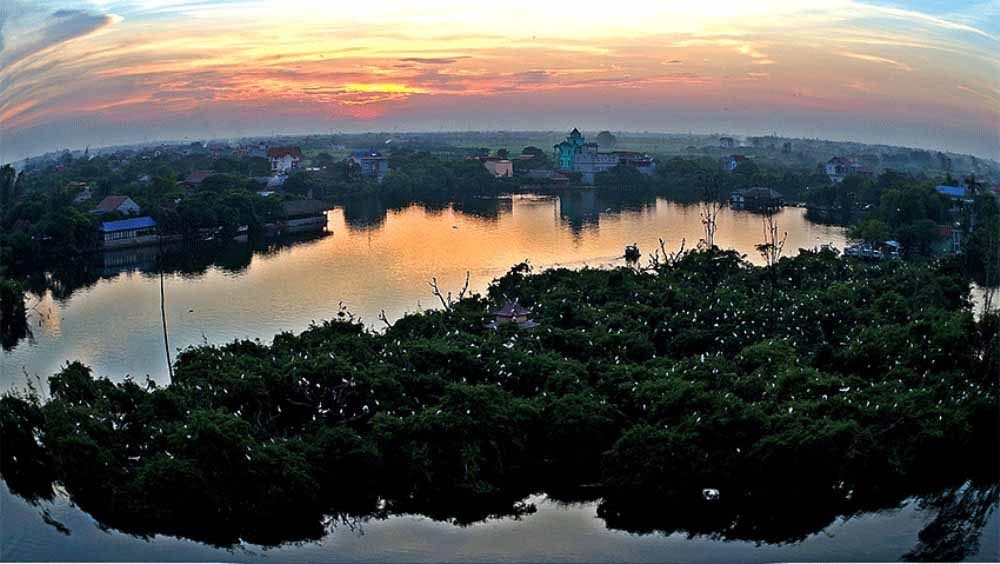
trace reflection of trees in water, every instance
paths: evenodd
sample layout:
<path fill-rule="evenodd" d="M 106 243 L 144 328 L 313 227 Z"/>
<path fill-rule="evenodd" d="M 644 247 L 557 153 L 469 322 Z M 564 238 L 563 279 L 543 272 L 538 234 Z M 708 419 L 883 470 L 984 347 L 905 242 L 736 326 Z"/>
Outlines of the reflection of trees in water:
<path fill-rule="evenodd" d="M 883 497 L 878 501 L 851 503 L 832 497 L 824 499 L 811 496 L 763 497 L 752 501 L 748 498 L 730 506 L 724 503 L 693 503 L 664 507 L 657 505 L 622 505 L 612 500 L 603 500 L 598 508 L 598 515 L 605 520 L 609 528 L 641 534 L 684 534 L 689 537 L 704 536 L 715 539 L 781 544 L 798 542 L 824 530 L 840 517 L 858 516 L 871 512 L 899 507 L 910 496 L 901 492 L 891 497 Z M 1000 486 L 966 483 L 937 493 L 919 496 L 914 503 L 922 510 L 934 513 L 934 518 L 919 532 L 919 544 L 902 558 L 909 561 L 958 561 L 976 554 L 979 549 L 979 538 L 997 505 Z"/>
<path fill-rule="evenodd" d="M 653 503 L 605 498 L 598 507 L 598 515 L 605 520 L 609 528 L 644 534 L 657 533 L 665 535 L 684 534 L 689 537 L 702 536 L 723 540 L 759 542 L 777 544 L 799 542 L 831 525 L 838 516 L 859 514 L 897 505 L 908 496 L 900 494 L 891 498 L 882 497 L 878 500 L 848 500 L 831 488 L 824 488 L 814 484 L 808 490 L 792 489 L 785 491 L 746 488 L 744 494 L 737 497 L 725 490 L 720 502 L 707 502 L 699 497 L 675 501 L 668 507 Z"/>
<path fill-rule="evenodd" d="M 344 203 L 342 209 L 345 222 L 349 231 L 356 232 L 377 231 L 384 225 L 387 214 L 387 207 L 379 198 L 357 198 Z"/>
<path fill-rule="evenodd" d="M 124 273 L 136 273 L 149 277 L 159 276 L 160 252 L 157 247 L 141 247 L 93 255 L 87 260 L 71 263 L 51 265 L 49 270 L 29 274 L 26 278 L 26 291 L 37 296 L 42 296 L 49 291 L 58 302 L 67 300 L 78 290 L 92 287 L 102 279 L 110 279 Z M 202 276 L 210 269 L 217 268 L 232 274 L 239 274 L 246 271 L 254 257 L 269 257 L 289 248 L 318 240 L 330 234 L 322 232 L 256 239 L 245 243 L 232 241 L 169 245 L 163 248 L 162 265 L 165 274 L 196 278 Z"/>
<path fill-rule="evenodd" d="M 494 222 L 498 221 L 503 217 L 510 214 L 513 209 L 513 200 L 510 198 L 469 198 L 457 201 L 452 205 L 456 211 L 466 215 Z"/>
<path fill-rule="evenodd" d="M 977 553 L 982 531 L 997 506 L 1000 490 L 1000 486 L 994 484 L 978 487 L 967 484 L 959 487 L 950 488 L 938 494 L 921 498 L 919 504 L 922 508 L 936 511 L 936 517 L 920 531 L 918 544 L 901 558 L 908 561 L 959 561 Z"/>
<path fill-rule="evenodd" d="M 452 207 L 452 202 L 448 200 L 414 202 L 404 199 L 368 197 L 353 199 L 343 202 L 342 208 L 345 224 L 350 232 L 359 233 L 368 233 L 381 230 L 384 226 L 389 211 L 399 211 L 415 206 L 419 206 L 432 218 L 440 215 Z"/>
<path fill-rule="evenodd" d="M 579 191 L 567 191 L 559 196 L 559 211 L 560 217 L 567 226 L 574 237 L 579 237 L 586 229 L 599 227 L 600 210 L 595 191 L 591 190 L 581 190 Z"/>
<path fill-rule="evenodd" d="M 849 226 L 854 218 L 852 213 L 834 208 L 828 208 L 808 207 L 805 216 L 807 220 L 820 225 L 840 227 L 845 227 Z"/>
<path fill-rule="evenodd" d="M 0 348 L 5 351 L 9 351 L 16 347 L 19 342 L 25 339 L 33 339 L 33 334 L 25 316 L 18 318 L 14 317 L 8 318 L 5 317 L 0 324 Z"/>
<path fill-rule="evenodd" d="M 346 225 L 353 232 L 377 231 L 383 227 L 389 210 L 401 210 L 417 205 L 433 218 L 450 209 L 464 215 L 495 222 L 512 213 L 515 199 L 508 197 L 489 197 L 467 198 L 455 200 L 424 201 L 417 202 L 370 197 L 353 199 L 343 203 L 342 208 Z M 576 237 L 588 228 L 599 226 L 601 213 L 643 212 L 655 207 L 655 198 L 624 194 L 602 193 L 590 189 L 561 191 L 558 195 L 560 217 Z"/>
<path fill-rule="evenodd" d="M 341 526 L 356 531 L 370 521 L 412 514 L 461 527 L 502 519 L 517 520 L 535 513 L 538 508 L 526 498 L 532 489 L 526 483 L 491 497 L 477 498 L 473 504 L 463 496 L 442 495 L 414 498 L 411 492 L 401 492 L 384 498 L 362 488 L 341 502 L 320 512 L 309 510 L 289 513 L 232 515 L 224 522 L 199 520 L 195 513 L 165 529 L 163 521 L 143 523 L 131 515 L 119 514 L 100 497 L 71 497 L 72 501 L 105 527 L 145 539 L 158 534 L 171 534 L 219 547 L 234 547 L 242 541 L 267 546 L 319 540 Z M 877 503 L 845 503 L 843 499 L 794 496 L 769 496 L 734 504 L 698 502 L 662 504 L 620 505 L 608 500 L 601 501 L 597 512 L 608 528 L 641 535 L 656 534 L 666 536 L 680 534 L 689 538 L 702 537 L 723 541 L 743 541 L 776 545 L 796 543 L 824 530 L 842 516 L 859 516 L 865 513 L 899 507 L 908 496 L 903 495 Z M 934 512 L 934 518 L 920 531 L 918 545 L 902 557 L 909 561 L 958 561 L 977 554 L 982 532 L 997 505 L 1000 486 L 966 484 L 916 498 L 920 509 Z M 54 499 L 53 477 L 42 468 L 35 474 L 6 481 L 12 493 L 39 507 L 43 520 L 67 534 L 71 532 L 63 525 L 52 520 L 42 502 Z M 596 490 L 579 489 L 550 494 L 547 498 L 562 507 L 595 501 Z"/>
<path fill-rule="evenodd" d="M 559 195 L 559 210 L 560 216 L 575 237 L 581 235 L 586 229 L 598 227 L 602 214 L 618 215 L 624 213 L 643 213 L 655 208 L 656 202 L 656 197 L 592 190 L 567 190 Z"/>
<path fill-rule="evenodd" d="M 10 350 L 21 340 L 32 336 L 28 321 L 22 285 L 16 281 L 0 278 L 0 347 L 4 350 Z"/>

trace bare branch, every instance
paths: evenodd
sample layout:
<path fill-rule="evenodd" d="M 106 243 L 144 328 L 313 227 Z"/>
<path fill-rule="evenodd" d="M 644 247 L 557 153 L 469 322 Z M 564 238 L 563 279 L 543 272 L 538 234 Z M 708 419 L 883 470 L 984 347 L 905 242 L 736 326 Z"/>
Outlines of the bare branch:
<path fill-rule="evenodd" d="M 467 271 L 464 285 L 458 294 L 457 298 L 453 298 L 453 294 L 449 291 L 446 296 L 440 290 L 436 277 L 433 277 L 429 284 L 432 289 L 432 294 L 437 297 L 446 311 L 450 311 L 453 305 L 466 297 L 470 286 L 471 272 Z"/>
<path fill-rule="evenodd" d="M 686 246 L 686 239 L 682 239 L 677 252 L 666 251 L 665 242 L 661 237 L 659 240 L 659 248 L 653 253 L 649 255 L 649 270 L 656 270 L 664 266 L 671 267 L 676 266 L 688 253 Z"/>
<path fill-rule="evenodd" d="M 756 246 L 758 251 L 764 259 L 768 267 L 772 267 L 780 260 L 787 237 L 787 230 L 779 238 L 779 227 L 777 222 L 773 213 L 766 213 L 762 219 L 763 234 L 764 242 Z"/>
<path fill-rule="evenodd" d="M 393 323 L 389 321 L 386 313 L 384 309 L 381 309 L 379 314 L 378 319 L 385 324 L 388 329 L 393 327 Z"/>
<path fill-rule="evenodd" d="M 708 248 L 715 246 L 715 237 L 718 227 L 717 219 L 721 206 L 718 181 L 714 178 L 703 186 L 702 197 L 700 204 L 700 215 L 705 235 L 702 241 L 703 245 Z"/>
<path fill-rule="evenodd" d="M 443 308 L 447 311 L 451 310 L 450 299 L 450 292 L 447 299 L 443 296 L 440 290 L 437 282 L 436 277 L 432 277 L 432 281 L 428 284 L 432 287 L 432 294 L 437 297 L 440 301 Z"/>
<path fill-rule="evenodd" d="M 464 298 L 469 288 L 470 282 L 471 272 L 467 271 L 464 285 L 460 292 L 459 292 L 457 300 L 460 301 Z"/>
<path fill-rule="evenodd" d="M 337 314 L 339 318 L 346 318 L 349 322 L 354 323 L 356 320 L 355 316 L 351 313 L 346 305 L 341 300 L 338 304 L 339 309 Z"/>
<path fill-rule="evenodd" d="M 667 254 L 668 262 L 671 266 L 675 266 L 687 254 L 686 245 L 686 239 L 682 238 L 681 244 L 676 252 Z"/>

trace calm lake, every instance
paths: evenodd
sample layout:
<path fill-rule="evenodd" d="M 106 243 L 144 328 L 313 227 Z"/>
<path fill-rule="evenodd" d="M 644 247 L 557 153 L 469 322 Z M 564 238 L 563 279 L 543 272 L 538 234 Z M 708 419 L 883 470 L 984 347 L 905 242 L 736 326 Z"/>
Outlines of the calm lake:
<path fill-rule="evenodd" d="M 638 534 L 610 529 L 596 514 L 597 501 L 561 503 L 541 495 L 528 498 L 537 511 L 517 519 L 495 519 L 462 527 L 416 515 L 397 515 L 386 519 L 330 524 L 327 535 L 320 541 L 265 548 L 246 544 L 230 549 L 215 548 L 189 540 L 159 535 L 147 540 L 101 529 L 90 516 L 75 508 L 64 498 L 34 508 L 0 484 L 0 504 L 3 508 L 4 522 L 0 555 L 3 561 L 238 562 L 455 562 L 478 561 L 507 562 L 552 562 L 609 561 L 686 563 L 807 561 L 895 561 L 922 549 L 941 554 L 933 540 L 941 541 L 947 555 L 956 547 L 967 561 L 995 562 L 1000 556 L 1000 512 L 996 511 L 996 489 L 984 523 L 969 523 L 982 507 L 968 507 L 968 497 L 982 498 L 981 491 L 962 489 L 952 503 L 940 506 L 917 499 L 906 500 L 901 506 L 855 516 L 834 518 L 825 528 L 797 542 L 773 544 L 673 533 Z M 932 543 L 921 543 L 921 530 L 933 530 Z M 41 517 L 44 511 L 48 521 L 66 528 L 62 532 Z M 970 530 L 978 534 L 968 539 Z"/>
<path fill-rule="evenodd" d="M 656 199 L 634 202 L 604 201 L 589 191 L 560 197 L 520 196 L 509 199 L 477 201 L 434 210 L 417 205 L 393 210 L 372 202 L 337 207 L 328 213 L 327 235 L 257 245 L 235 244 L 203 252 L 186 251 L 170 258 L 163 282 L 170 350 L 249 337 L 268 340 L 279 331 L 300 331 L 314 321 L 335 317 L 343 306 L 376 328 L 381 309 L 390 319 L 438 304 L 427 283 L 435 276 L 442 290 L 458 292 L 469 272 L 471 290 L 480 291 L 514 264 L 527 260 L 537 268 L 619 265 L 626 245 L 636 243 L 646 257 L 663 237 L 667 250 L 676 250 L 683 239 L 690 248 L 703 236 L 699 210 Z M 536 510 L 518 519 L 502 518 L 461 526 L 410 514 L 356 522 L 334 521 L 321 541 L 268 548 L 247 545 L 228 550 L 161 535 L 146 540 L 107 530 L 63 496 L 33 507 L 0 484 L 0 560 L 320 562 L 363 561 L 537 561 L 750 562 L 838 560 L 895 561 L 935 540 L 920 532 L 928 529 L 959 545 L 964 558 L 985 561 L 1000 559 L 1000 523 L 996 489 L 963 488 L 908 500 L 899 506 L 854 516 L 833 518 L 825 527 L 794 542 L 768 544 L 673 532 L 633 533 L 609 528 L 597 514 L 598 500 L 563 502 L 539 495 L 526 499 Z M 32 336 L 0 355 L 0 390 L 24 387 L 27 380 L 45 379 L 67 361 L 78 359 L 114 381 L 130 376 L 168 382 L 160 309 L 160 276 L 154 271 L 155 249 L 107 255 L 101 265 L 74 279 L 50 281 L 30 297 Z M 807 222 L 802 208 L 786 208 L 777 216 L 781 229 L 788 232 L 786 253 L 827 244 L 844 246 L 843 229 Z M 740 250 L 750 261 L 762 262 L 753 247 L 762 240 L 761 216 L 724 209 L 719 216 L 718 246 Z"/>
<path fill-rule="evenodd" d="M 436 276 L 441 290 L 460 291 L 468 271 L 471 291 L 483 291 L 492 280 L 526 259 L 537 268 L 623 265 L 624 246 L 637 242 L 645 258 L 663 237 L 667 250 L 675 251 L 684 239 L 691 248 L 704 235 L 698 209 L 655 199 L 626 202 L 603 201 L 589 191 L 562 197 L 520 196 L 509 199 L 476 201 L 434 211 L 417 205 L 390 211 L 374 202 L 338 207 L 328 212 L 328 236 L 254 249 L 249 245 L 235 245 L 203 257 L 173 257 L 179 271 L 164 277 L 166 316 L 171 350 L 250 337 L 267 340 L 280 331 L 300 332 L 312 322 L 336 317 L 341 304 L 375 327 L 381 309 L 392 319 L 421 308 L 440 307 L 428 284 Z M 0 357 L 0 389 L 23 386 L 27 376 L 45 379 L 67 361 L 78 360 L 92 367 L 96 374 L 118 380 L 127 375 L 166 383 L 168 379 L 160 311 L 160 281 L 154 267 L 155 249 L 112 253 L 91 277 L 30 296 L 32 339 L 26 339 Z M 720 247 L 737 249 L 753 262 L 762 262 L 754 248 L 763 238 L 760 215 L 726 209 L 719 214 L 716 242 Z M 786 253 L 830 243 L 843 247 L 843 229 L 807 222 L 804 208 L 785 208 L 778 217 L 781 230 L 788 230 Z"/>

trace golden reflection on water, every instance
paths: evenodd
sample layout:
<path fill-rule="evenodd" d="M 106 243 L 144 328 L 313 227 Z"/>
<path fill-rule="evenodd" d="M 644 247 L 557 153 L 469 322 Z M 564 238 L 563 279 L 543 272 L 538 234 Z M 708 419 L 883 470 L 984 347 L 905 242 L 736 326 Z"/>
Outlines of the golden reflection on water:
<path fill-rule="evenodd" d="M 35 296 L 29 297 L 26 303 L 26 309 L 28 310 L 32 333 L 36 335 L 40 333 L 50 337 L 57 337 L 61 335 L 61 321 L 60 308 L 58 303 L 53 297 L 51 292 L 45 292 L 41 297 Z"/>
<path fill-rule="evenodd" d="M 559 198 L 521 197 L 509 200 L 462 203 L 463 212 L 452 209 L 431 210 L 418 206 L 392 211 L 371 203 L 333 209 L 327 214 L 330 236 L 286 247 L 271 254 L 255 254 L 245 268 L 225 269 L 214 265 L 198 275 L 170 275 L 165 279 L 166 305 L 171 349 L 248 337 L 268 340 L 279 331 L 301 331 L 311 322 L 336 317 L 341 302 L 373 327 L 382 308 L 392 320 L 406 313 L 439 305 L 427 283 L 435 276 L 443 290 L 459 291 L 469 271 L 471 290 L 481 292 L 514 264 L 528 259 L 536 268 L 621 265 L 625 245 L 637 243 L 645 256 L 656 249 L 662 236 L 668 250 L 676 250 L 684 239 L 690 249 L 703 236 L 698 207 L 684 207 L 661 200 L 624 206 L 603 202 L 590 191 Z M 158 276 L 133 271 L 105 278 L 61 301 L 43 297 L 43 331 L 36 331 L 34 343 L 22 342 L 12 351 L 0 354 L 0 389 L 18 382 L 22 369 L 45 378 L 67 360 L 80 360 L 92 366 L 97 373 L 115 378 L 150 375 L 161 383 L 167 379 L 160 320 Z M 781 230 L 787 230 L 786 254 L 828 243 L 844 245 L 842 229 L 807 222 L 803 209 L 787 208 L 777 215 Z M 757 264 L 762 260 L 753 247 L 762 240 L 761 216 L 727 210 L 720 212 L 717 245 L 737 249 Z"/>

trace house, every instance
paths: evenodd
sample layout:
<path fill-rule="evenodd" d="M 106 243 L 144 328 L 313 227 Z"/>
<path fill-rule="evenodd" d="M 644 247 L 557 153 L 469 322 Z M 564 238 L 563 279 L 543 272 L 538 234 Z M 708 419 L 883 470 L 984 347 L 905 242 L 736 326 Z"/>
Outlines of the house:
<path fill-rule="evenodd" d="M 263 143 L 259 143 L 255 145 L 239 145 L 233 152 L 234 156 L 238 157 L 257 158 L 267 158 L 267 145 Z"/>
<path fill-rule="evenodd" d="M 206 178 L 215 174 L 213 171 L 203 170 L 194 170 L 183 181 L 184 185 L 190 188 L 198 188 Z"/>
<path fill-rule="evenodd" d="M 514 323 L 520 328 L 528 329 L 537 327 L 537 323 L 529 319 L 530 311 L 519 304 L 518 299 L 513 301 L 507 300 L 503 307 L 490 313 L 495 319 L 488 325 L 492 328 L 496 329 L 503 325 Z"/>
<path fill-rule="evenodd" d="M 725 148 L 731 148 L 735 147 L 735 142 L 734 138 L 730 137 L 721 137 L 719 141 L 720 147 Z"/>
<path fill-rule="evenodd" d="M 297 168 L 303 159 L 303 155 L 299 147 L 295 146 L 288 146 L 286 147 L 274 147 L 267 149 L 267 157 L 270 161 L 272 173 L 286 174 Z"/>
<path fill-rule="evenodd" d="M 769 188 L 761 187 L 754 187 L 744 190 L 737 190 L 732 193 L 730 199 L 730 205 L 735 209 L 742 209 L 754 211 L 769 211 L 777 209 L 783 206 L 783 197 L 780 193 Z"/>
<path fill-rule="evenodd" d="M 825 171 L 832 183 L 838 183 L 843 181 L 849 173 L 851 162 L 850 160 L 842 157 L 833 157 L 825 164 Z"/>
<path fill-rule="evenodd" d="M 512 161 L 506 159 L 494 158 L 488 158 L 482 161 L 485 168 L 495 177 L 509 177 L 513 176 L 513 170 Z"/>
<path fill-rule="evenodd" d="M 750 160 L 743 155 L 734 154 L 729 156 L 721 158 L 722 167 L 725 171 L 729 172 L 733 172 L 741 163 Z"/>
<path fill-rule="evenodd" d="M 553 146 L 554 153 L 553 157 L 559 170 L 563 172 L 578 172 L 581 176 L 581 181 L 586 184 L 592 184 L 597 173 L 609 170 L 621 163 L 632 164 L 639 164 L 639 170 L 645 174 L 652 174 L 655 170 L 652 157 L 645 154 L 626 152 L 600 152 L 597 143 L 587 142 L 578 129 L 574 128 L 565 140 Z"/>
<path fill-rule="evenodd" d="M 67 185 L 67 190 L 71 193 L 76 192 L 73 201 L 74 204 L 79 204 L 91 200 L 93 197 L 92 189 L 87 182 L 69 182 Z"/>
<path fill-rule="evenodd" d="M 969 190 L 964 186 L 939 185 L 935 187 L 935 191 L 954 200 L 960 201 L 966 203 L 972 203 L 973 200 Z"/>
<path fill-rule="evenodd" d="M 853 175 L 870 176 L 874 175 L 873 171 L 869 168 L 859 163 L 852 159 L 837 156 L 830 159 L 825 165 L 825 172 L 833 183 L 840 183 L 848 176 Z"/>
<path fill-rule="evenodd" d="M 934 250 L 939 253 L 946 254 L 956 254 L 961 252 L 963 229 L 961 224 L 956 222 L 953 226 L 945 225 L 938 226 L 938 239 L 933 245 Z"/>
<path fill-rule="evenodd" d="M 156 221 L 147 216 L 144 216 L 115 221 L 103 222 L 99 229 L 101 234 L 104 248 L 117 248 L 155 244 L 159 241 Z"/>
<path fill-rule="evenodd" d="M 213 142 L 209 142 L 206 146 L 206 148 L 212 158 L 220 158 L 224 156 L 228 153 L 232 151 L 231 147 L 227 143 Z"/>
<path fill-rule="evenodd" d="M 373 178 L 378 182 L 382 181 L 389 171 L 389 164 L 388 159 L 379 152 L 372 149 L 366 151 L 362 151 L 354 152 L 348 160 L 358 167 L 362 176 Z"/>
<path fill-rule="evenodd" d="M 655 160 L 648 154 L 629 151 L 614 151 L 610 153 L 619 157 L 619 163 L 635 167 L 641 173 L 650 175 L 654 173 L 656 169 Z"/>
<path fill-rule="evenodd" d="M 140 213 L 141 209 L 132 199 L 127 196 L 119 195 L 109 195 L 102 200 L 92 212 L 95 214 L 102 214 L 115 212 L 127 215 L 136 215 Z"/>

